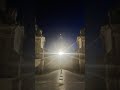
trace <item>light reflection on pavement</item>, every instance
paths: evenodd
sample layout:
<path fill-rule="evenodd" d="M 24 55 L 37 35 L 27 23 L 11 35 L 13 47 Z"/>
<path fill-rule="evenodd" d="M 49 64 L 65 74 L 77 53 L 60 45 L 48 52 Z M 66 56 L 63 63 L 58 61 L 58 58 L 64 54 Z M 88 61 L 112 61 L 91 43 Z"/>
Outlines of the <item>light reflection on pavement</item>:
<path fill-rule="evenodd" d="M 36 90 L 84 90 L 85 85 L 84 82 L 84 76 L 81 76 L 77 74 L 75 74 L 71 72 L 66 70 L 62 70 L 62 74 L 61 75 L 60 70 L 56 70 L 56 71 L 49 73 L 50 74 L 38 75 L 36 77 L 35 86 Z"/>

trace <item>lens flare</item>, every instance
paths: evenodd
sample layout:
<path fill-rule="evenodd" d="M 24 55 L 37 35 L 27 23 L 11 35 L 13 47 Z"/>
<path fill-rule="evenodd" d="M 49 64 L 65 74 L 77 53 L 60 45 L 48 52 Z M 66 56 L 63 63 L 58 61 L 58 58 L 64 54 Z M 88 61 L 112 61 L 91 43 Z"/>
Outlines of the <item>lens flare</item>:
<path fill-rule="evenodd" d="M 65 53 L 61 51 L 57 54 L 62 55 Z"/>

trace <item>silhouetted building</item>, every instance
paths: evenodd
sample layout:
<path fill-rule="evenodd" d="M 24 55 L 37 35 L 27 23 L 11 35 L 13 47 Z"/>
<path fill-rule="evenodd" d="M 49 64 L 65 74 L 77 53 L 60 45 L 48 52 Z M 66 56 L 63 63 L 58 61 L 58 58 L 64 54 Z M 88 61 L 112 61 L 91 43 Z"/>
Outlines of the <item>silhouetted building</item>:
<path fill-rule="evenodd" d="M 21 51 L 22 45 L 23 34 L 24 30 L 23 32 L 24 28 L 22 27 L 17 25 L 13 25 L 1 24 L 0 27 L 0 59 L 1 57 L 0 62 L 0 77 L 7 81 L 8 79 L 10 83 L 10 79 L 11 81 L 11 86 L 13 82 L 17 79 L 19 75 L 18 76 L 19 70 L 19 65 L 22 49 Z M 12 88 L 11 90 L 13 90 Z"/>
<path fill-rule="evenodd" d="M 106 68 L 105 66 L 106 78 L 105 76 L 106 80 L 106 86 L 107 90 L 119 90 L 120 88 L 120 60 L 119 62 L 120 58 L 120 24 L 113 24 L 109 25 L 106 25 L 101 28 L 101 34 L 102 36 L 105 49 L 105 64 Z"/>
<path fill-rule="evenodd" d="M 116 9 L 112 11 L 111 11 L 109 15 L 109 24 L 107 25 L 102 26 L 101 29 L 101 34 L 105 50 L 105 74 L 106 86 L 106 90 L 119 90 L 120 88 L 120 60 L 119 62 L 120 58 L 120 9 Z"/>
<path fill-rule="evenodd" d="M 21 73 L 21 63 L 20 65 L 22 54 L 22 50 L 24 34 L 24 27 L 19 25 L 16 25 L 16 15 L 15 17 L 16 12 L 16 10 L 14 14 L 14 9 L 11 10 L 12 15 L 11 15 L 7 12 L 6 11 L 5 1 L 7 0 L 1 0 L 0 3 L 0 79 L 1 77 L 0 82 L 0 89 L 3 90 L 18 90 L 20 86 L 20 81 L 21 83 L 20 79 Z"/>

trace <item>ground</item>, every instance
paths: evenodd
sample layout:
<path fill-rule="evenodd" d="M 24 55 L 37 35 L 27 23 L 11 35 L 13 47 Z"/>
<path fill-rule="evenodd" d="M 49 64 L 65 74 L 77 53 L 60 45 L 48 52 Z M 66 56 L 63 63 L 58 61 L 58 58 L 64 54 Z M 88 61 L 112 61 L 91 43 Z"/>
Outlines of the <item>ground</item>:
<path fill-rule="evenodd" d="M 84 90 L 85 88 L 84 77 L 83 75 L 79 75 L 66 70 L 62 70 L 62 73 L 61 70 L 57 70 L 55 71 L 54 71 L 50 73 L 42 75 L 36 75 L 36 77 L 35 86 L 36 90 Z"/>

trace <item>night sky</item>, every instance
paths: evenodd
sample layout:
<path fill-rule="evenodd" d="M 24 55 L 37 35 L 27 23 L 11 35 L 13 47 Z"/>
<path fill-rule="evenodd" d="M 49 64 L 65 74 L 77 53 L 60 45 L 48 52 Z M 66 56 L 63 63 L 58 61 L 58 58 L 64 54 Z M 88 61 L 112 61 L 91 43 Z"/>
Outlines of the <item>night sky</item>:
<path fill-rule="evenodd" d="M 75 43 L 75 42 L 80 30 L 80 28 L 84 26 L 84 20 L 82 8 L 82 3 L 77 1 L 78 2 L 67 1 L 69 2 L 65 1 L 59 1 L 55 0 L 57 1 L 46 2 L 42 2 L 45 4 L 41 6 L 42 11 L 41 9 L 41 12 L 38 8 L 37 13 L 38 21 L 37 21 L 39 26 L 43 28 L 44 34 L 45 35 L 47 40 L 47 45 L 48 43 L 50 47 L 51 46 L 50 44 L 54 43 L 57 39 L 59 36 L 59 34 L 62 34 L 63 37 L 66 42 L 70 44 Z"/>
<path fill-rule="evenodd" d="M 107 12 L 115 6 L 116 6 L 117 2 L 118 1 L 112 0 L 89 0 L 91 1 L 83 0 L 61 0 L 45 0 L 41 1 L 41 0 L 36 1 L 34 0 L 34 2 L 30 0 L 28 2 L 27 0 L 23 2 L 21 1 L 12 0 L 8 2 L 8 7 L 16 7 L 18 11 L 20 20 L 21 20 L 22 14 L 19 12 L 21 12 L 21 8 L 27 8 L 28 3 L 31 7 L 30 9 L 34 8 L 35 12 L 36 20 L 36 22 L 41 29 L 42 29 L 47 41 L 46 44 L 46 48 L 50 48 L 53 44 L 51 44 L 58 40 L 59 34 L 62 34 L 63 37 L 66 42 L 70 44 L 69 45 L 76 42 L 76 39 L 79 34 L 81 28 L 86 27 L 86 43 L 89 47 L 89 45 L 99 34 L 100 26 L 103 25 L 108 22 L 108 19 Z M 99 50 L 99 48 L 101 48 L 99 39 L 98 42 L 96 46 L 98 48 L 97 50 Z M 76 43 L 75 45 L 72 47 L 76 47 Z M 90 48 L 92 48 L 91 46 Z M 51 48 L 52 49 L 53 47 Z"/>

